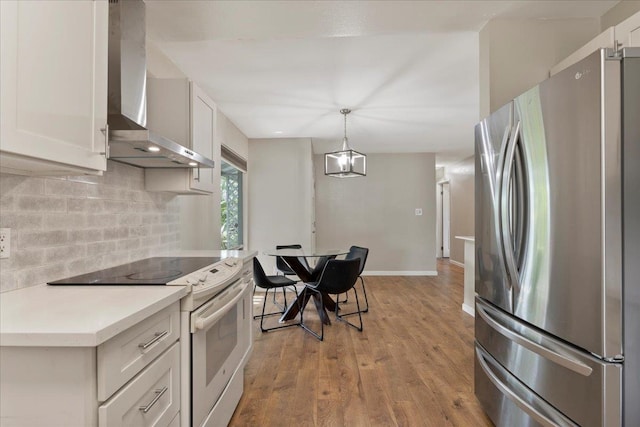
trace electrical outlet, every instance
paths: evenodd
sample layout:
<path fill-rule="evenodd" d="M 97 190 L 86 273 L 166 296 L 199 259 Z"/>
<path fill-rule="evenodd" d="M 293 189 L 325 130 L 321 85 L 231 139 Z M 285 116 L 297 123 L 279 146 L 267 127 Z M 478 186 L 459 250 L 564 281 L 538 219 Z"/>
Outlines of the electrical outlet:
<path fill-rule="evenodd" d="M 424 213 L 422 213 L 422 209 L 418 208 L 416 208 L 415 210 L 415 214 L 416 216 L 420 216 Z"/>
<path fill-rule="evenodd" d="M 0 228 L 0 258 L 10 258 L 10 234 L 11 228 Z"/>

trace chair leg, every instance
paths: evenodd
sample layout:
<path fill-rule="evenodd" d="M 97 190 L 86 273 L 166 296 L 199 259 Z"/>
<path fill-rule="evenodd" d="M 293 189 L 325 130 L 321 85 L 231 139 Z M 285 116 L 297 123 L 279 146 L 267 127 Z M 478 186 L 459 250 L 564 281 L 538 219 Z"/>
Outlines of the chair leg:
<path fill-rule="evenodd" d="M 363 277 L 359 276 L 360 282 L 361 280 L 362 289 L 364 294 L 365 302 L 365 308 L 360 312 L 365 313 L 369 311 L 369 309 L 368 299 L 367 295 Z M 348 292 L 343 295 L 345 295 L 345 299 L 341 301 L 337 301 L 340 303 L 347 303 L 348 301 Z"/>
<path fill-rule="evenodd" d="M 357 291 L 354 286 L 353 289 L 355 294 L 357 307 L 357 311 L 343 314 L 339 314 L 339 302 L 336 303 L 335 313 L 336 319 L 345 323 L 361 332 L 362 332 L 363 328 L 362 318 L 361 315 L 362 311 L 360 309 L 359 300 Z M 358 313 L 359 321 L 360 325 L 358 326 L 352 323 L 345 319 L 346 316 L 354 315 Z"/>
<path fill-rule="evenodd" d="M 265 295 L 263 299 L 263 303 L 262 312 L 260 318 L 260 328 L 263 333 L 265 330 L 263 326 L 263 323 L 265 316 L 266 300 L 267 302 L 268 293 L 269 289 L 266 289 L 265 291 Z M 267 315 L 271 315 L 276 313 L 270 313 Z M 275 289 L 274 292 L 275 294 Z"/>
<path fill-rule="evenodd" d="M 276 292 L 273 293 L 272 302 L 272 303 L 284 312 L 288 307 L 287 299 L 286 294 L 286 286 L 281 288 L 282 289 L 284 305 L 281 304 L 277 301 L 276 296 Z M 254 283 L 254 295 L 256 286 Z M 296 292 L 297 294 L 297 289 Z"/>
<path fill-rule="evenodd" d="M 256 315 L 253 316 L 254 321 L 255 320 L 259 318 L 271 316 L 275 315 L 279 315 L 283 314 L 285 310 L 278 304 L 277 303 L 273 303 L 277 308 L 281 310 L 282 311 L 277 311 L 268 313 L 264 313 L 267 299 L 268 299 L 269 290 L 272 289 L 274 293 L 276 292 L 277 288 L 267 288 L 269 289 L 265 289 L 265 293 L 263 301 L 263 305 L 262 314 Z"/>
<path fill-rule="evenodd" d="M 360 280 L 361 280 L 362 288 L 364 294 L 365 302 L 365 308 L 361 311 L 364 313 L 368 312 L 369 310 L 369 305 L 366 290 L 364 280 L 362 276 L 359 276 Z"/>
<path fill-rule="evenodd" d="M 281 287 L 283 295 L 284 305 L 279 303 L 276 298 L 276 292 L 274 288 L 274 290 L 272 300 L 273 305 L 274 305 L 280 309 L 283 314 L 286 310 L 288 306 L 286 296 L 286 287 Z"/>
<path fill-rule="evenodd" d="M 324 330 L 324 322 L 320 321 L 321 326 L 321 330 L 320 334 L 314 331 L 310 328 L 304 323 L 304 311 L 307 304 L 305 306 L 300 308 L 300 314 L 301 316 L 300 325 L 303 329 L 311 334 L 319 340 L 323 342 Z M 315 291 L 309 290 L 306 286 L 304 290 L 303 289 L 305 299 L 308 291 L 315 292 Z M 320 299 L 321 305 L 322 310 L 324 310 L 324 303 L 321 297 Z"/>
<path fill-rule="evenodd" d="M 288 324 L 275 327 L 267 328 L 264 327 L 264 318 L 273 315 L 282 314 L 287 310 L 283 310 L 280 312 L 265 313 L 266 302 L 268 298 L 268 293 L 269 289 L 265 289 L 265 296 L 263 302 L 262 314 L 252 317 L 255 319 L 260 318 L 260 328 L 261 332 L 266 332 L 274 330 L 286 328 L 294 326 L 300 326 L 301 324 L 300 322 L 296 323 Z M 297 291 L 294 285 L 293 289 L 296 294 L 296 301 L 298 296 Z M 272 288 L 274 295 L 277 291 L 277 288 Z M 282 288 L 282 289 L 284 293 L 284 288 Z"/>
<path fill-rule="evenodd" d="M 282 287 L 283 298 L 284 304 L 284 310 L 282 311 L 286 311 L 286 309 L 288 306 L 286 295 L 286 287 Z"/>

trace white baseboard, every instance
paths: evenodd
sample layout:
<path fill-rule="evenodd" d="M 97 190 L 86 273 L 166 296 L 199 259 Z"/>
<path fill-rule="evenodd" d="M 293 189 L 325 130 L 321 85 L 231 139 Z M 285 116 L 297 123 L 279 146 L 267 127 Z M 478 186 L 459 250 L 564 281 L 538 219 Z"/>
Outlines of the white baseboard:
<path fill-rule="evenodd" d="M 474 317 L 475 317 L 475 312 L 474 308 L 468 305 L 463 303 L 462 306 L 462 310 L 466 313 Z"/>
<path fill-rule="evenodd" d="M 450 263 L 458 266 L 464 268 L 464 263 L 459 262 L 452 259 L 449 260 Z"/>
<path fill-rule="evenodd" d="M 364 276 L 437 276 L 437 271 L 365 271 L 361 274 Z"/>

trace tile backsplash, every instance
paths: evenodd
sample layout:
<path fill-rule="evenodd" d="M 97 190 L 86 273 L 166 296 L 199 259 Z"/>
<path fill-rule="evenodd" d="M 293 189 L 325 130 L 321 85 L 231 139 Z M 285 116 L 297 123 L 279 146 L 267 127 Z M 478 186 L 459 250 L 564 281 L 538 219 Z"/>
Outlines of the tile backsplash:
<path fill-rule="evenodd" d="M 36 285 L 156 255 L 178 248 L 180 239 L 179 204 L 176 196 L 168 193 L 147 192 L 144 188 L 144 169 L 108 161 L 108 171 L 101 176 L 29 177 L 0 173 L 0 228 L 11 228 L 11 258 L 0 260 L 0 292 Z"/>

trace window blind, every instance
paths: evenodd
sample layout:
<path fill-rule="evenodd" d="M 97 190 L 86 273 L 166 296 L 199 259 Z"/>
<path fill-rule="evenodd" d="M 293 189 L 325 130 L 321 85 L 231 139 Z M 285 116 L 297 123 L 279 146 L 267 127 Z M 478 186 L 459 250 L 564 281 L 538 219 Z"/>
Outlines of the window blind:
<path fill-rule="evenodd" d="M 221 156 L 226 162 L 231 164 L 244 172 L 247 172 L 247 161 L 242 157 L 226 146 L 222 145 L 221 148 Z"/>

